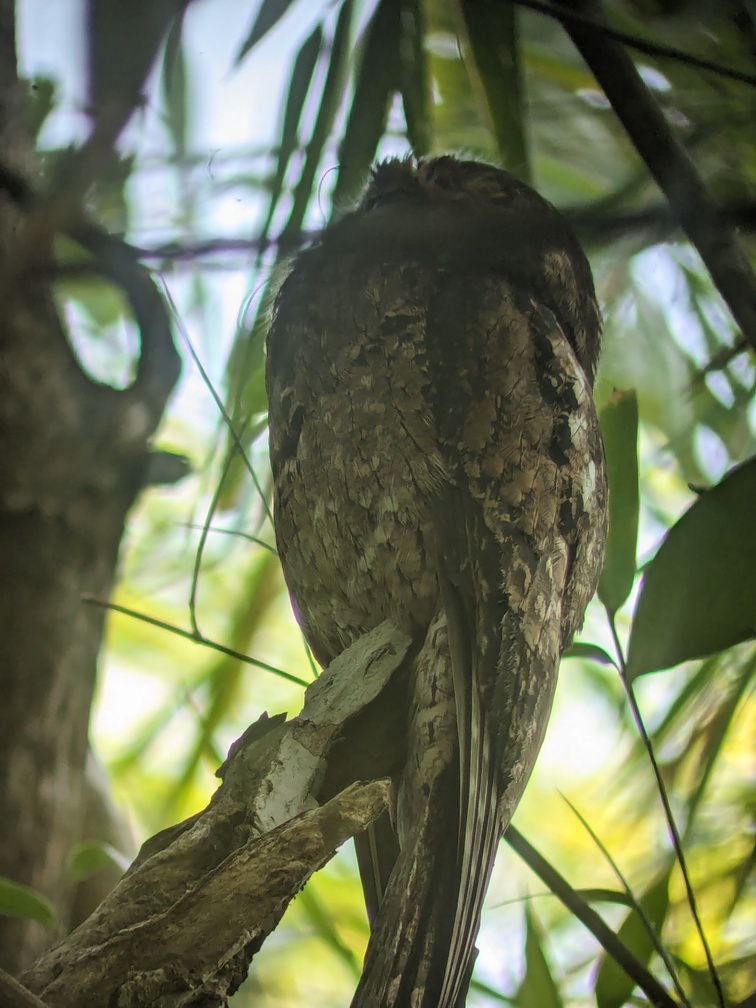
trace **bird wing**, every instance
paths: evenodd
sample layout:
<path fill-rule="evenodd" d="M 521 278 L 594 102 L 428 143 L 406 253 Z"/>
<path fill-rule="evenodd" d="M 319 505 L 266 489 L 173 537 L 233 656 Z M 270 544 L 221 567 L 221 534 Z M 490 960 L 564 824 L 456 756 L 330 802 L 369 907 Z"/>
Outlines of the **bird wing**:
<path fill-rule="evenodd" d="M 405 797 L 397 812 L 402 848 L 376 921 L 361 983 L 352 1006 L 394 1005 L 421 1008 L 456 1008 L 467 989 L 482 906 L 500 837 L 522 793 L 546 730 L 563 643 L 571 636 L 594 589 L 600 565 L 604 502 L 603 454 L 588 381 L 553 312 L 500 278 L 439 274 L 429 293 L 424 341 L 437 439 L 450 480 L 431 496 L 440 603 L 415 666 L 415 704 L 410 717 L 410 751 L 401 786 Z"/>

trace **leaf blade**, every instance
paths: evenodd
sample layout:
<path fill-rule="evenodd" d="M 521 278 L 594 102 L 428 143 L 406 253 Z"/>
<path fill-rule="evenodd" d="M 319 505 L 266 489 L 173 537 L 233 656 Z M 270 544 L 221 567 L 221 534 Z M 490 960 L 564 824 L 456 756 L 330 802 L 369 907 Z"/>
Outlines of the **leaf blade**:
<path fill-rule="evenodd" d="M 727 474 L 720 483 L 703 493 L 669 531 L 653 560 L 646 567 L 630 636 L 626 674 L 629 683 L 641 675 L 724 650 L 756 635 L 756 459 L 752 459 Z"/>
<path fill-rule="evenodd" d="M 601 411 L 599 417 L 605 446 L 609 489 L 609 524 L 604 566 L 599 582 L 598 597 L 612 617 L 620 609 L 632 591 L 636 570 L 636 554 L 640 500 L 639 493 L 638 448 L 638 405 L 635 391 L 615 390 Z"/>

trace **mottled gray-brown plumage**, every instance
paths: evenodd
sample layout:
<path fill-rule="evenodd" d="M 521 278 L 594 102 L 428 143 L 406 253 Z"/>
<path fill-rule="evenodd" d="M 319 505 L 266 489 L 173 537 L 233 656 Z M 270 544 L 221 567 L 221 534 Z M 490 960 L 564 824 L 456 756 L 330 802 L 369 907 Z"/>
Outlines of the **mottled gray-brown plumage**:
<path fill-rule="evenodd" d="M 558 212 L 513 175 L 485 164 L 446 157 L 429 160 L 393 160 L 378 166 L 360 203 L 298 257 L 278 296 L 268 342 L 268 384 L 277 541 L 285 575 L 301 626 L 319 662 L 326 664 L 359 636 L 389 617 L 417 641 L 404 702 L 387 714 L 404 740 L 393 824 L 399 843 L 375 852 L 379 901 L 362 978 L 353 1005 L 374 1008 L 453 1008 L 464 1003 L 481 909 L 498 842 L 524 789 L 546 729 L 560 656 L 580 626 L 603 560 L 606 496 L 603 451 L 591 393 L 599 349 L 600 319 L 587 261 Z"/>

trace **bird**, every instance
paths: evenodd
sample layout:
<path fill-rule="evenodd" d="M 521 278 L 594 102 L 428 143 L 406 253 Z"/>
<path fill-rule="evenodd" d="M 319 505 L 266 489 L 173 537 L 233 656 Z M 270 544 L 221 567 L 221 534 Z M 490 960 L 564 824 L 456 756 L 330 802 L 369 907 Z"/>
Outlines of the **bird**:
<path fill-rule="evenodd" d="M 580 627 L 601 570 L 608 521 L 604 450 L 592 393 L 603 327 L 589 264 L 563 215 L 528 185 L 502 168 L 480 161 L 444 156 L 391 158 L 374 166 L 362 197 L 295 256 L 276 297 L 266 342 L 266 377 L 276 542 L 296 617 L 315 658 L 324 666 L 385 619 L 407 633 L 415 644 L 402 689 L 379 713 L 386 734 L 400 739 L 391 766 L 394 798 L 390 816 L 359 861 L 367 891 L 372 889 L 371 936 L 352 1008 L 461 1008 L 469 987 L 482 908 L 499 841 L 523 793 L 546 731 L 560 658 Z"/>

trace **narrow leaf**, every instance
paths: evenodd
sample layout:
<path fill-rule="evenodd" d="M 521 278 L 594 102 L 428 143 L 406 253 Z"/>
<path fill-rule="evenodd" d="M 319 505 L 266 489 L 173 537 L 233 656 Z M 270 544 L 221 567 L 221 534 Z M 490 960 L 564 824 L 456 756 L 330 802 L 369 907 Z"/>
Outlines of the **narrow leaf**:
<path fill-rule="evenodd" d="M 602 946 L 619 962 L 636 983 L 648 996 L 650 1002 L 659 1008 L 679 1008 L 678 1004 L 642 963 L 625 947 L 616 934 L 569 883 L 530 844 L 511 824 L 503 837 L 530 868 L 545 884 L 550 891 L 560 900 L 570 913 L 588 929 Z"/>
<path fill-rule="evenodd" d="M 615 390 L 600 413 L 600 420 L 606 451 L 609 492 L 609 524 L 605 562 L 598 588 L 598 596 L 612 617 L 630 596 L 636 571 L 636 554 L 639 507 L 639 489 L 637 435 L 638 431 L 638 406 L 635 392 Z"/>
<path fill-rule="evenodd" d="M 730 472 L 718 485 L 702 494 L 668 533 L 655 557 L 646 568 L 632 626 L 628 652 L 627 677 L 630 682 L 645 673 L 670 667 L 686 660 L 706 656 L 751 638 L 756 634 L 756 460 L 752 459 Z"/>
<path fill-rule="evenodd" d="M 522 178 L 528 180 L 531 176 L 525 122 L 524 101 L 515 3 L 482 3 L 478 0 L 458 0 L 460 13 L 466 32 L 472 71 L 479 84 L 500 155 L 505 166 Z"/>
<path fill-rule="evenodd" d="M 278 148 L 278 156 L 275 175 L 272 183 L 267 215 L 260 233 L 260 244 L 262 249 L 269 234 L 270 227 L 283 190 L 284 181 L 290 160 L 299 145 L 299 131 L 304 105 L 310 87 L 322 46 L 323 34 L 322 27 L 318 25 L 301 47 L 295 59 L 286 100 Z"/>
<path fill-rule="evenodd" d="M 595 662 L 602 665 L 617 667 L 615 661 L 604 649 L 597 645 L 586 642 L 574 642 L 565 652 L 563 658 L 575 658 L 584 659 Z"/>
<path fill-rule="evenodd" d="M 343 141 L 339 153 L 339 167 L 333 197 L 334 204 L 338 205 L 356 195 L 365 179 L 375 155 L 378 143 L 384 133 L 391 99 L 399 87 L 400 75 L 399 52 L 401 16 L 401 6 L 394 0 L 380 0 L 364 34 L 362 55 Z"/>
<path fill-rule="evenodd" d="M 186 77 L 186 62 L 183 41 L 183 12 L 172 23 L 167 36 L 162 69 L 162 88 L 168 116 L 168 124 L 176 154 L 181 157 L 186 153 L 187 98 Z"/>
<path fill-rule="evenodd" d="M 238 66 L 251 49 L 271 30 L 286 13 L 295 0 L 262 0 L 257 16 L 245 40 L 242 45 L 234 63 Z"/>
<path fill-rule="evenodd" d="M 530 907 L 526 908 L 525 974 L 516 995 L 516 1004 L 525 1008 L 536 1005 L 540 1008 L 563 1008 L 563 1002 L 557 985 L 552 975 L 548 961 L 543 948 L 543 939 L 539 925 Z"/>
<path fill-rule="evenodd" d="M 345 0 L 340 11 L 332 39 L 328 68 L 315 121 L 310 139 L 307 144 L 305 162 L 299 179 L 294 188 L 292 211 L 284 231 L 287 236 L 299 235 L 307 208 L 313 194 L 317 170 L 321 160 L 325 144 L 330 134 L 344 91 L 347 67 L 350 55 L 350 39 L 354 5 L 353 0 Z"/>
<path fill-rule="evenodd" d="M 425 47 L 426 25 L 422 0 L 404 0 L 400 26 L 401 35 L 399 48 L 400 66 L 400 86 L 409 142 L 414 153 L 419 156 L 425 155 L 430 151 L 432 131 L 431 114 L 431 84 L 429 64 Z"/>
<path fill-rule="evenodd" d="M 5 877 L 0 877 L 0 913 L 12 916 L 33 920 L 47 927 L 52 927 L 55 922 L 55 912 L 51 903 L 40 893 L 28 887 L 15 883 Z"/>
<path fill-rule="evenodd" d="M 88 877 L 103 868 L 115 868 L 124 873 L 129 865 L 129 860 L 111 845 L 99 840 L 87 840 L 77 845 L 72 852 L 69 859 L 69 873 L 73 881 L 78 882 Z"/>
<path fill-rule="evenodd" d="M 613 958 L 605 953 L 602 957 L 595 981 L 595 994 L 598 1008 L 620 1008 L 627 1003 L 636 984 Z M 618 938 L 640 963 L 647 965 L 654 949 L 654 943 L 646 925 L 634 908 L 625 918 L 618 932 Z M 661 878 L 657 879 L 641 897 L 639 903 L 648 922 L 658 935 L 661 930 L 669 904 L 668 885 L 670 872 L 665 872 Z"/>

